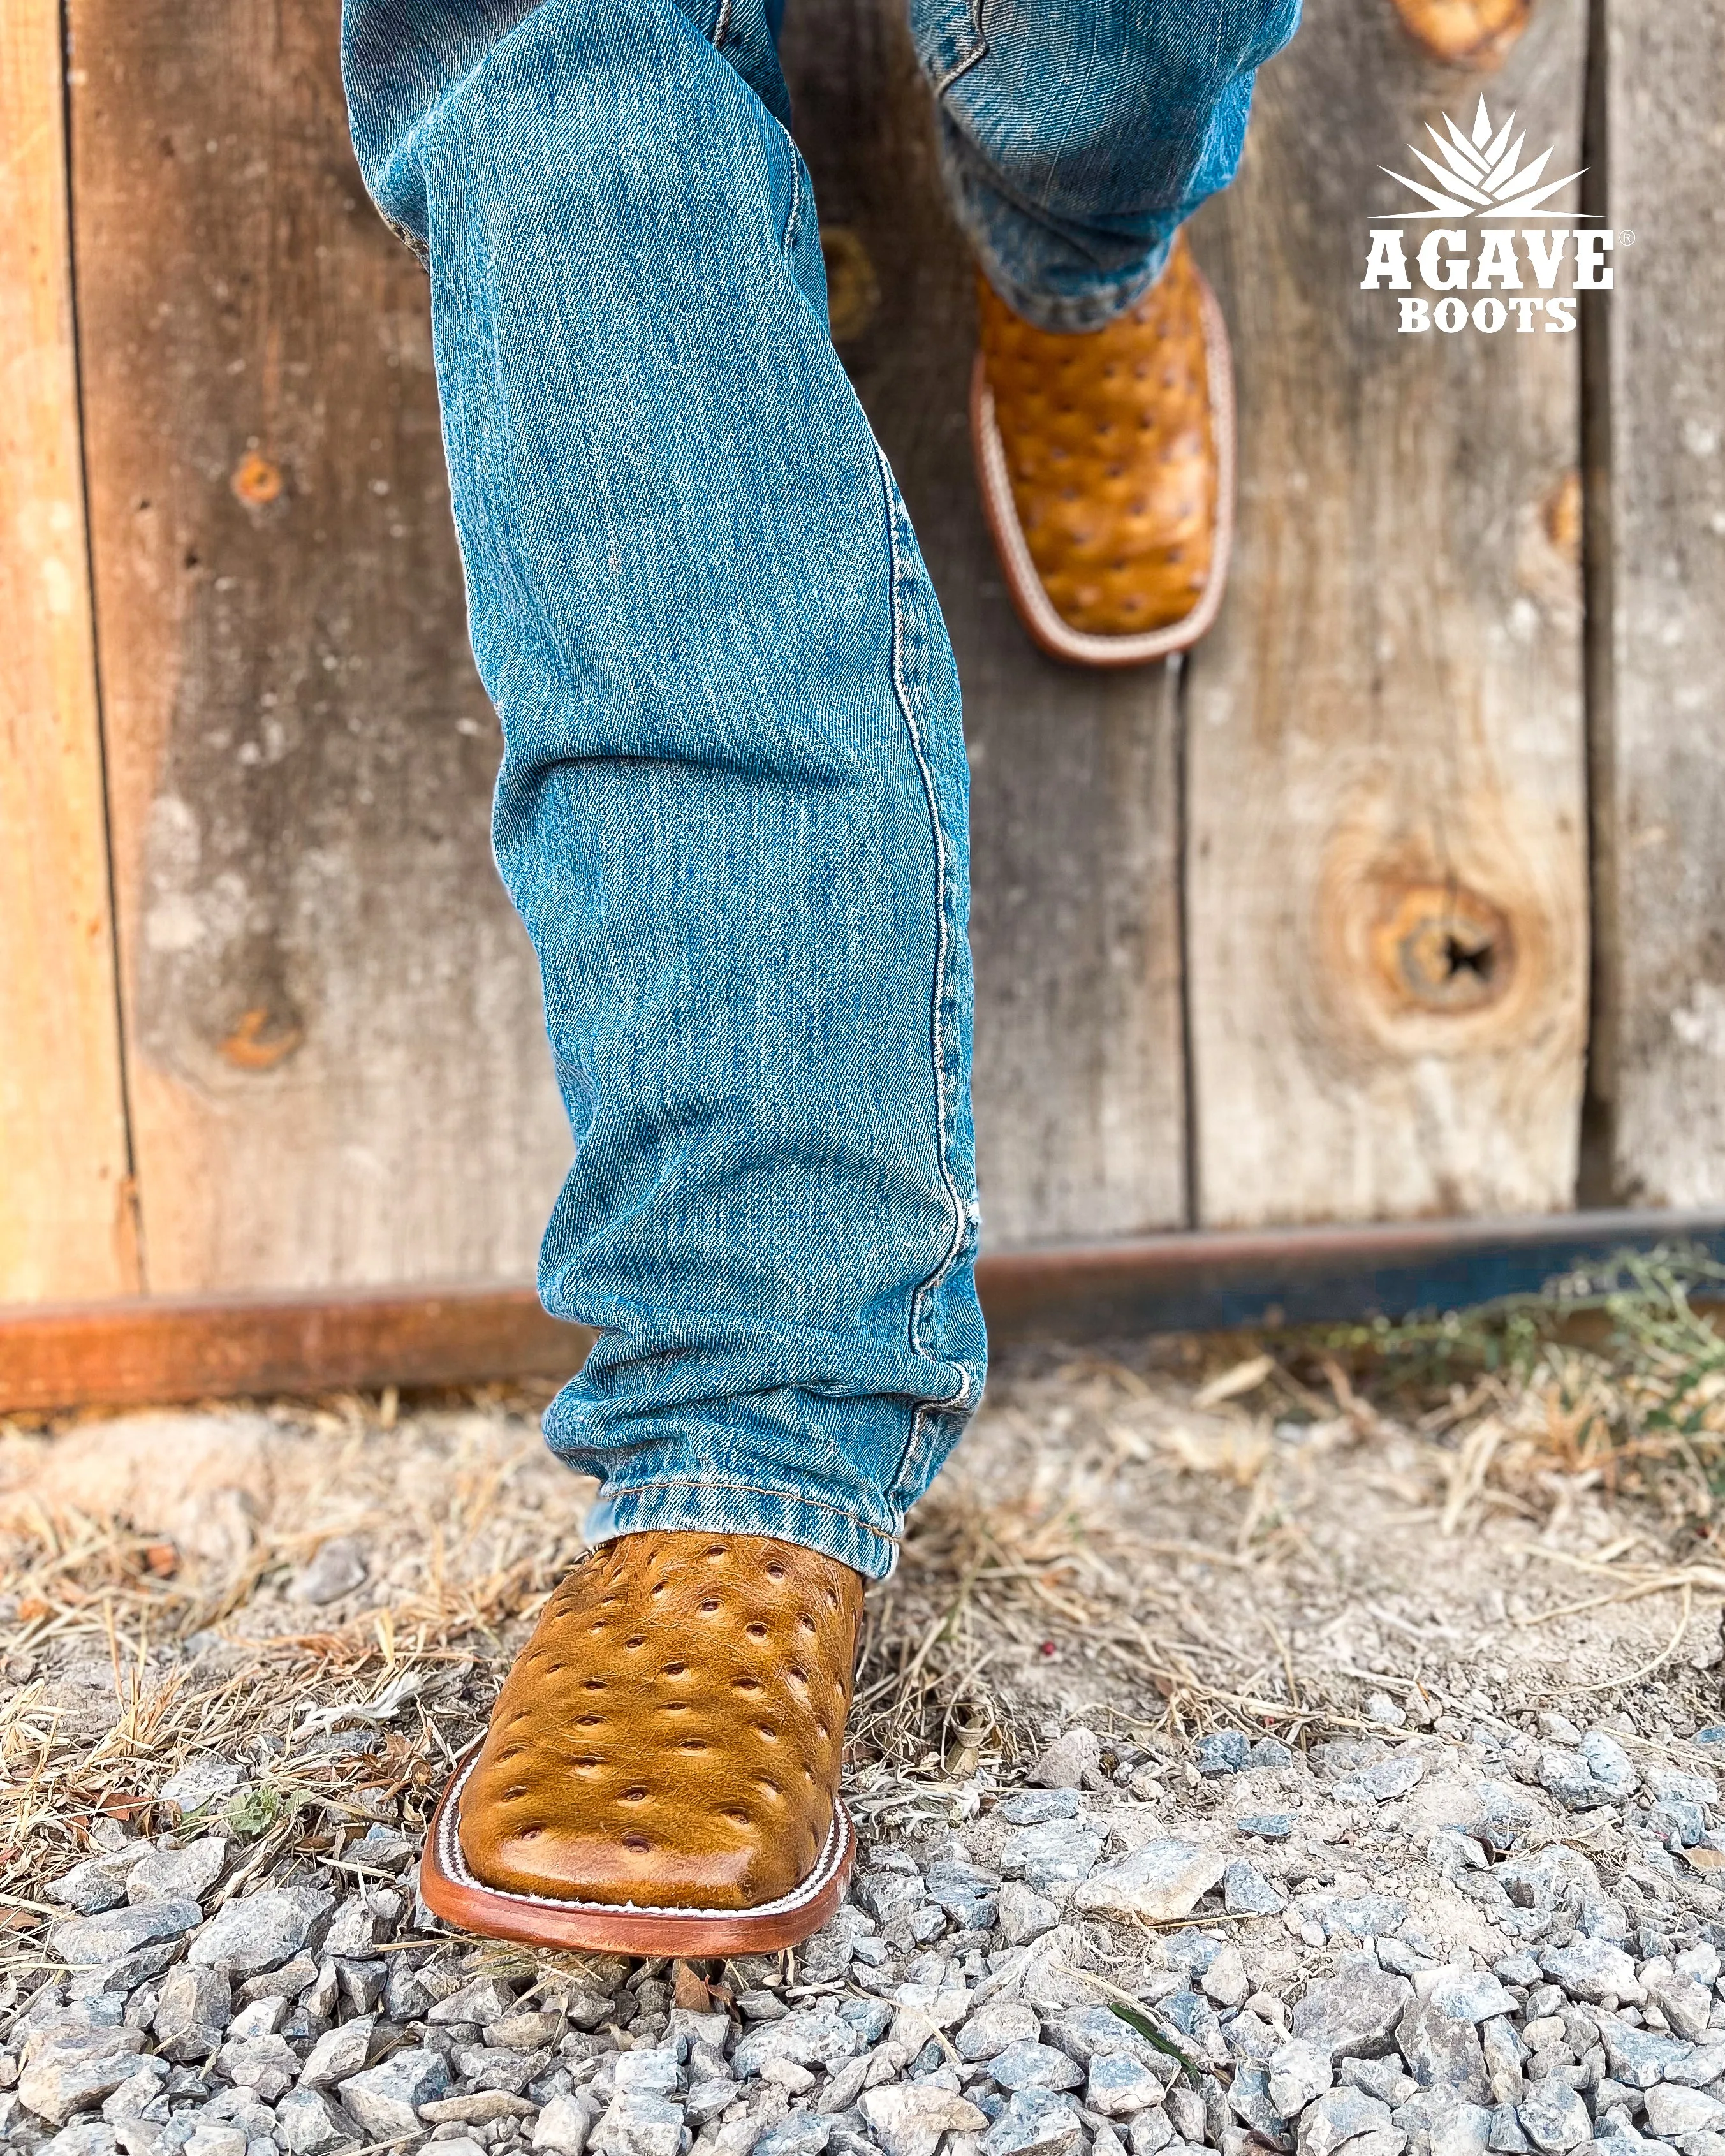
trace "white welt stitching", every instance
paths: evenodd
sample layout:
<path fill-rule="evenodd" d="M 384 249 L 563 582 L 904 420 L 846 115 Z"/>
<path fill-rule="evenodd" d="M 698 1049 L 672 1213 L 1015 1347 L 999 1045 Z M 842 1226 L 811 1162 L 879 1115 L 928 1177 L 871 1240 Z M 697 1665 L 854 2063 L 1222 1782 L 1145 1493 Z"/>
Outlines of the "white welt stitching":
<path fill-rule="evenodd" d="M 459 1845 L 457 1819 L 460 1795 L 478 1763 L 480 1753 L 476 1749 L 444 1799 L 435 1848 L 437 1861 L 445 1874 L 461 1886 L 513 1902 L 546 1908 L 605 1915 L 630 1914 L 696 1919 L 732 1919 L 776 1915 L 801 1908 L 823 1892 L 845 1860 L 852 1838 L 849 1818 L 841 1802 L 835 1799 L 833 1821 L 823 1853 L 809 1876 L 788 1894 L 772 1902 L 742 1909 L 711 1909 L 593 1902 L 497 1888 L 476 1877 L 469 1868 Z"/>

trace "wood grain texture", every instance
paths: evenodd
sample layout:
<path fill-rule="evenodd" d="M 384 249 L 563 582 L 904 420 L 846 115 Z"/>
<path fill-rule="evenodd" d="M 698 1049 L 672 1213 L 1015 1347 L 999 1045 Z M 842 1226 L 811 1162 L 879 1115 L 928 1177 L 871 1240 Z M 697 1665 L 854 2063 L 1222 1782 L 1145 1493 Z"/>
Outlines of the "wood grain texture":
<path fill-rule="evenodd" d="M 74 187 L 91 495 L 136 1158 L 151 1286 L 160 1292 L 447 1278 L 525 1280 L 569 1146 L 543 1038 L 532 953 L 495 876 L 487 832 L 498 733 L 470 663 L 433 390 L 425 278 L 367 203 L 347 144 L 338 72 L 336 0 L 223 0 L 191 11 L 162 0 L 72 0 Z"/>
<path fill-rule="evenodd" d="M 0 14 L 0 1300 L 116 1295 L 139 1285 L 131 1212 L 82 482 L 69 267 L 59 8 L 54 0 L 10 0 Z"/>
<path fill-rule="evenodd" d="M 80 295 L 87 327 L 95 552 L 105 639 L 127 1025 L 133 1060 L 139 1173 L 153 1286 L 165 1291 L 526 1275 L 567 1143 L 549 1075 L 529 949 L 495 883 L 485 834 L 495 726 L 471 670 L 438 439 L 422 276 L 365 203 L 344 137 L 331 6 L 231 0 L 190 18 L 163 4 L 73 0 L 87 78 L 74 103 Z M 1183 1218 L 1171 700 L 1162 676 L 1097 685 L 1045 666 L 1029 651 L 1007 606 L 975 506 L 963 418 L 973 329 L 967 257 L 944 216 L 927 103 L 901 23 L 875 0 L 813 0 L 798 14 L 793 61 L 811 155 L 865 291 L 847 351 L 923 530 L 970 682 L 978 757 L 978 1093 L 993 1239 L 1138 1231 Z"/>
<path fill-rule="evenodd" d="M 954 640 L 963 686 L 973 786 L 973 944 L 977 974 L 975 1097 L 985 1242 L 994 1251 L 1032 1242 L 1132 1234 L 1185 1221 L 1174 685 L 1166 668 L 1111 679 L 1059 667 L 1036 654 L 1016 621 L 982 520 L 968 450 L 965 409 L 976 326 L 973 264 L 948 215 L 937 165 L 932 110 L 896 0 L 798 0 L 788 12 L 783 51 L 799 140 L 816 182 L 839 346 L 906 495 Z"/>
<path fill-rule="evenodd" d="M 1605 59 L 1609 219 L 1637 239 L 1615 254 L 1616 288 L 1608 300 L 1609 455 L 1601 542 L 1608 552 L 1613 636 L 1596 757 L 1596 827 L 1611 918 L 1602 925 L 1600 1026 L 1595 1088 L 1607 1108 L 1612 1194 L 1623 1202 L 1674 1205 L 1715 1203 L 1725 1192 L 1725 351 L 1721 340 L 1720 112 L 1725 109 L 1725 5 L 1706 0 L 1656 11 L 1609 0 Z"/>
<path fill-rule="evenodd" d="M 1359 290 L 1370 213 L 1399 208 L 1387 166 L 1446 108 L 1470 124 L 1481 81 L 1427 62 L 1380 0 L 1309 0 L 1304 28 L 1263 76 L 1242 179 L 1197 220 L 1196 254 L 1215 274 L 1235 331 L 1241 386 L 1241 512 L 1231 594 L 1217 633 L 1194 656 L 1190 672 L 1187 873 L 1199 1217 L 1204 1225 L 1555 1210 L 1574 1204 L 1586 1022 L 1588 946 L 1578 500 L 1579 336 L 1399 335 L 1394 297 Z M 1583 0 L 1544 0 L 1488 91 L 1574 169 L 1584 103 Z"/>

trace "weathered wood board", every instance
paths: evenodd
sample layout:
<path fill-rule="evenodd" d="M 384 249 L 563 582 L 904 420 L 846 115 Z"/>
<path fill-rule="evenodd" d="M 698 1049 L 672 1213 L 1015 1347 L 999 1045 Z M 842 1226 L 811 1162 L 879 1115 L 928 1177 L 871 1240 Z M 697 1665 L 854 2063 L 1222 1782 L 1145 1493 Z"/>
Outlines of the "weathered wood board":
<path fill-rule="evenodd" d="M 1588 911 L 1580 583 L 1579 335 L 1399 335 L 1394 298 L 1360 290 L 1369 214 L 1409 201 L 1381 172 L 1447 110 L 1470 125 L 1480 91 L 1572 170 L 1579 165 L 1585 48 L 1584 0 L 1545 0 L 1500 74 L 1478 78 L 1424 61 L 1387 3 L 1308 0 L 1305 27 L 1263 75 L 1242 178 L 1196 223 L 1196 253 L 1216 276 L 1237 341 L 1242 429 L 1240 537 L 1229 603 L 1189 671 L 1187 897 L 1198 1219 L 1204 1225 L 1559 1210 L 1573 1204 L 1587 1021 Z"/>
<path fill-rule="evenodd" d="M 1178 920 L 1176 677 L 1164 668 L 1108 680 L 1055 666 L 1033 651 L 1013 614 L 978 507 L 965 418 L 974 335 L 973 272 L 966 244 L 948 216 L 937 162 L 932 105 L 895 0 L 797 0 L 788 12 L 783 49 L 798 139 L 812 170 L 828 254 L 838 345 L 906 494 L 951 629 L 963 678 L 973 789 L 973 943 L 977 973 L 975 1096 L 985 1235 L 988 1248 L 1131 1234 L 1185 1223 L 1184 1098 Z"/>
<path fill-rule="evenodd" d="M 1708 0 L 1658 10 L 1611 0 L 1604 8 L 1609 198 L 1612 225 L 1635 241 L 1618 249 L 1609 311 L 1609 521 L 1604 536 L 1613 639 L 1599 699 L 1596 817 L 1604 900 L 1596 1091 L 1605 1106 L 1613 1198 L 1626 1204 L 1716 1205 L 1725 1199 L 1725 341 L 1722 341 L 1721 152 L 1725 131 L 1725 5 Z"/>
<path fill-rule="evenodd" d="M 72 0 L 74 192 L 91 512 L 137 1173 L 151 1288 L 162 1292 L 451 1278 L 526 1278 L 569 1146 L 542 1037 L 535 965 L 490 860 L 488 812 L 498 732 L 469 660 L 430 368 L 426 281 L 366 201 L 345 134 L 335 0 L 235 0 L 188 11 L 162 0 Z"/>
<path fill-rule="evenodd" d="M 164 7 L 74 0 L 87 76 L 74 105 L 95 547 L 105 643 L 136 1139 L 154 1286 L 166 1290 L 524 1275 L 565 1153 L 526 942 L 495 882 L 485 820 L 497 737 L 470 664 L 436 431 L 423 278 L 366 205 L 345 143 L 331 7 L 272 10 L 241 0 L 194 23 Z M 791 62 L 826 215 L 860 237 L 880 299 L 848 352 L 923 530 L 970 685 L 977 769 L 979 1122 L 992 1240 L 1119 1234 L 1183 1219 L 1171 695 L 1162 675 L 1099 685 L 1045 666 L 1011 619 L 975 507 L 963 423 L 972 331 L 968 263 L 942 206 L 927 99 L 896 15 L 869 0 L 801 10 Z"/>
<path fill-rule="evenodd" d="M 113 1296 L 140 1285 L 131 1200 L 110 914 L 106 838 L 80 462 L 69 252 L 59 12 L 54 0 L 10 0 L 0 14 L 0 1301 Z"/>
<path fill-rule="evenodd" d="M 54 8 L 23 0 L 0 21 L 0 817 L 26 841 L 0 849 L 0 1029 L 25 1050 L 0 1058 L 0 1299 L 524 1279 L 569 1145 L 544 1045 L 531 952 L 495 880 L 487 830 L 497 731 L 471 666 L 439 439 L 423 275 L 366 203 L 345 137 L 333 0 L 223 0 L 201 10 L 69 0 L 76 296 L 123 1029 L 118 1026 L 80 470 Z M 1300 38 L 1264 75 L 1242 181 L 1200 218 L 1195 242 L 1233 322 L 1241 386 L 1241 516 L 1232 593 L 1219 629 L 1179 673 L 1086 678 L 1040 660 L 1013 618 L 977 507 L 964 422 L 974 313 L 968 253 L 947 213 L 901 0 L 795 0 L 784 54 L 829 247 L 839 346 L 909 499 L 958 649 L 972 757 L 978 1150 L 990 1249 L 1203 1226 L 1560 1210 L 1574 1202 L 1589 958 L 1580 552 L 1581 337 L 1399 336 L 1389 295 L 1358 290 L 1368 216 L 1398 198 L 1380 172 L 1445 110 L 1465 121 L 1479 92 L 1579 165 L 1589 0 L 1543 0 L 1500 72 L 1479 77 L 1423 61 L 1386 0 L 1309 0 Z M 1698 1206 L 1725 1200 L 1725 947 L 1717 831 L 1725 819 L 1725 377 L 1714 321 L 1712 167 L 1725 72 L 1725 0 L 1690 0 L 1659 18 L 1599 0 L 1608 29 L 1612 223 L 1639 233 L 1609 301 L 1610 445 L 1591 510 L 1615 614 L 1593 726 L 1601 1008 L 1591 1064 L 1617 1198 Z"/>

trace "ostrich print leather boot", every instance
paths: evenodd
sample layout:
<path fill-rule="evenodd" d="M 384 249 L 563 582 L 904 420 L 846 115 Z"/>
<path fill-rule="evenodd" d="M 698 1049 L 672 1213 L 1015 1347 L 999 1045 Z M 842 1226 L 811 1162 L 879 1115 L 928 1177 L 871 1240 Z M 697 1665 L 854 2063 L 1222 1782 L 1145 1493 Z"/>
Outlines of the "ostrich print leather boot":
<path fill-rule="evenodd" d="M 500 1693 L 483 1745 L 459 1769 L 434 1821 L 422 1867 L 422 1892 L 434 1912 L 469 1929 L 536 1944 L 651 1954 L 714 1955 L 791 1945 L 816 1930 L 839 1904 L 854 1855 L 854 1837 L 837 1790 L 863 1601 L 863 1581 L 847 1566 L 798 1546 L 752 1535 L 650 1531 L 624 1536 L 594 1549 L 557 1588 Z"/>
<path fill-rule="evenodd" d="M 1080 665 L 1124 666 L 1162 659 L 1196 642 L 1214 623 L 1224 586 L 1232 517 L 1234 414 L 1230 347 L 1219 309 L 1179 235 L 1161 278 L 1124 314 L 1096 331 L 1047 332 L 1021 319 L 980 279 L 981 336 L 972 390 L 973 441 L 983 505 L 1015 606 L 1030 637 L 1050 655 Z"/>

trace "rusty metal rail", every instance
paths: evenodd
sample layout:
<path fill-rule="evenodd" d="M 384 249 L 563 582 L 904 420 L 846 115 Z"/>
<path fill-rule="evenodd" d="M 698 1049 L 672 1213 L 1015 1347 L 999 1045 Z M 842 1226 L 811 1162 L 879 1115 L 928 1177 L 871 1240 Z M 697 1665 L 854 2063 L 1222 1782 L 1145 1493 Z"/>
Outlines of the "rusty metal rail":
<path fill-rule="evenodd" d="M 981 1291 L 995 1344 L 1290 1324 L 1458 1306 L 1538 1287 L 1553 1276 L 1621 1248 L 1687 1241 L 1725 1256 L 1725 1214 L 1621 1211 L 1490 1221 L 1438 1221 L 1310 1229 L 1169 1235 L 1107 1245 L 1069 1246 L 988 1255 L 978 1268 Z M 564 1376 L 579 1365 L 591 1335 L 545 1315 L 530 1287 L 447 1286 L 297 1295 L 140 1299 L 74 1306 L 0 1308 L 0 1411 L 234 1397 L 385 1385 L 434 1385 L 530 1375 Z"/>

